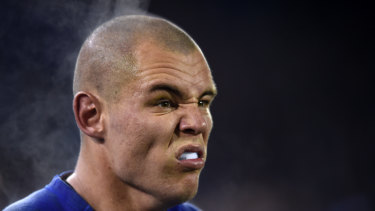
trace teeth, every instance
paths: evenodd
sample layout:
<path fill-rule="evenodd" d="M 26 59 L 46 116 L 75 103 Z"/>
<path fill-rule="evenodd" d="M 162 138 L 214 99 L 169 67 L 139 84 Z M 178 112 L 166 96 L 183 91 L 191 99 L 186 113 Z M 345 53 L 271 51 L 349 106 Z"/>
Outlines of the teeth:
<path fill-rule="evenodd" d="M 179 158 L 179 160 L 183 160 L 196 159 L 198 158 L 198 154 L 195 152 L 186 152 L 182 154 Z"/>

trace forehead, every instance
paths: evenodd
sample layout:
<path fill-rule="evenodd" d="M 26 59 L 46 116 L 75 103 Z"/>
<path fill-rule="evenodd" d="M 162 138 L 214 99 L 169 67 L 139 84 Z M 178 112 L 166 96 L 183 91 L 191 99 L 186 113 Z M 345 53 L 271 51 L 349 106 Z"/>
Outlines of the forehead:
<path fill-rule="evenodd" d="M 135 52 L 136 64 L 136 70 L 135 75 L 137 80 L 142 87 L 155 85 L 158 84 L 169 84 L 175 87 L 182 89 L 183 92 L 190 92 L 190 94 L 200 94 L 200 92 L 209 91 L 216 92 L 216 88 L 213 81 L 210 69 L 201 51 L 197 48 L 192 51 L 193 52 L 185 53 L 179 52 L 166 49 L 151 42 L 147 42 L 140 45 Z"/>

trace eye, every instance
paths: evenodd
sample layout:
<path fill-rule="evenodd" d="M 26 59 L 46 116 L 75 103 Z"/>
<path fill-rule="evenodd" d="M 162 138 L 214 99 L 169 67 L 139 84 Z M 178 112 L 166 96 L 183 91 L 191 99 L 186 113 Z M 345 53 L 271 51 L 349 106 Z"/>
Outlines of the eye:
<path fill-rule="evenodd" d="M 198 102 L 198 106 L 201 107 L 209 107 L 210 103 L 208 100 L 201 100 L 199 101 Z"/>
<path fill-rule="evenodd" d="M 159 101 L 158 101 L 156 105 L 162 108 L 170 108 L 175 107 L 175 104 L 169 100 L 164 99 Z"/>

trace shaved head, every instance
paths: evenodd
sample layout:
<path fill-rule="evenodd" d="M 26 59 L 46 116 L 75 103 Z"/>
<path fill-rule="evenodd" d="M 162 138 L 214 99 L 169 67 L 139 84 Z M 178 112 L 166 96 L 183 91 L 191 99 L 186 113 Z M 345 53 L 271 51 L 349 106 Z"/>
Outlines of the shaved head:
<path fill-rule="evenodd" d="M 216 95 L 216 87 L 208 64 L 202 52 L 192 38 L 181 29 L 170 22 L 160 18 L 139 15 L 118 17 L 98 27 L 85 41 L 79 53 L 75 69 L 73 87 L 74 96 L 72 105 L 76 124 L 80 130 L 81 142 L 77 163 L 73 172 L 66 172 L 55 176 L 50 185 L 11 206 L 5 210 L 17 210 L 27 206 L 33 209 L 68 210 L 85 208 L 85 210 L 199 210 L 185 201 L 193 198 L 198 191 L 199 177 L 207 159 L 207 145 L 213 122 L 210 110 L 210 106 Z M 75 199 L 66 201 L 62 197 Z"/>
<path fill-rule="evenodd" d="M 136 50 L 139 45 L 146 42 L 155 45 L 164 50 L 182 54 L 187 54 L 191 53 L 199 48 L 188 34 L 178 27 L 170 22 L 160 18 L 138 15 L 124 16 L 118 17 L 98 27 L 87 39 L 84 43 L 80 51 L 77 61 L 74 76 L 73 90 L 74 94 L 80 91 L 87 91 L 98 94 L 107 100 L 111 100 L 115 99 L 118 91 L 126 82 L 132 78 L 137 70 L 137 65 Z"/>
<path fill-rule="evenodd" d="M 77 125 L 81 132 L 81 149 L 75 172 L 67 180 L 77 192 L 85 198 L 95 210 L 164 210 L 193 198 L 198 190 L 199 175 L 204 166 L 209 135 L 213 124 L 209 107 L 216 94 L 216 87 L 208 64 L 203 54 L 192 38 L 177 26 L 161 18 L 142 16 L 122 16 L 114 19 L 97 28 L 87 39 L 82 46 L 75 68 L 73 109 Z M 186 154 L 195 156 L 192 158 L 183 159 Z"/>

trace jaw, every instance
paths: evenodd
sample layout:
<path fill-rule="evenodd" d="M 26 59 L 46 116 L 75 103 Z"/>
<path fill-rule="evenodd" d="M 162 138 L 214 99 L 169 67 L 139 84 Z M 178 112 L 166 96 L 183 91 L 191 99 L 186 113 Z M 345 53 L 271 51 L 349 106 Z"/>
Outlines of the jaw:
<path fill-rule="evenodd" d="M 162 157 L 146 156 L 141 165 L 133 166 L 135 165 L 129 167 L 135 171 L 131 171 L 121 168 L 123 170 L 117 169 L 117 178 L 121 180 L 122 183 L 129 187 L 138 191 L 140 195 L 147 195 L 151 198 L 154 198 L 156 202 L 159 201 L 168 204 L 175 205 L 193 198 L 196 194 L 198 189 L 200 172 L 203 169 L 189 170 L 179 168 L 178 163 L 179 161 L 173 156 L 167 158 L 163 156 Z M 150 158 L 153 162 L 150 162 Z"/>
<path fill-rule="evenodd" d="M 144 189 L 141 187 L 133 186 L 131 187 L 132 191 L 128 192 L 128 196 L 132 198 L 134 203 L 143 206 L 136 210 L 166 210 L 169 208 L 190 200 L 195 197 L 198 190 L 199 179 L 200 171 L 196 170 L 197 171 L 186 172 L 182 173 L 178 176 L 174 175 L 174 179 L 168 178 L 160 184 L 160 182 L 161 181 L 154 181 L 155 186 L 151 189 Z M 157 186 L 156 182 L 159 183 Z M 147 186 L 148 188 L 151 186 Z"/>
<path fill-rule="evenodd" d="M 192 171 L 186 172 L 181 173 L 181 176 L 178 181 L 176 181 L 174 185 L 171 185 L 167 188 L 171 190 L 173 194 L 170 195 L 171 199 L 178 204 L 189 200 L 195 197 L 196 194 L 198 190 L 199 182 L 200 170 L 196 170 Z"/>

